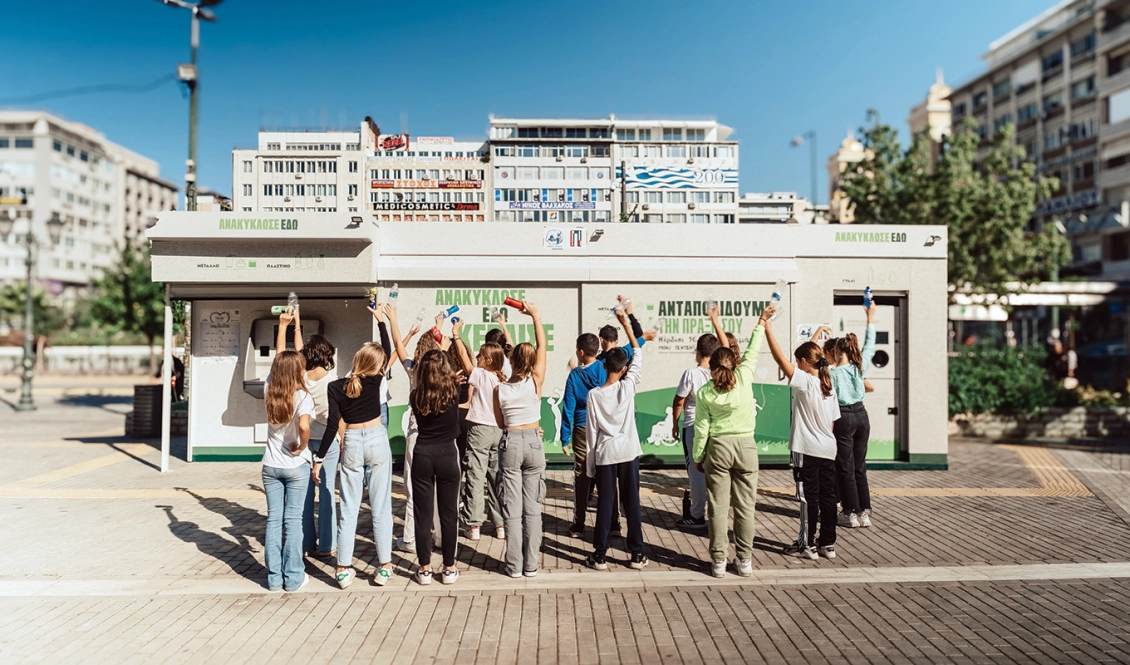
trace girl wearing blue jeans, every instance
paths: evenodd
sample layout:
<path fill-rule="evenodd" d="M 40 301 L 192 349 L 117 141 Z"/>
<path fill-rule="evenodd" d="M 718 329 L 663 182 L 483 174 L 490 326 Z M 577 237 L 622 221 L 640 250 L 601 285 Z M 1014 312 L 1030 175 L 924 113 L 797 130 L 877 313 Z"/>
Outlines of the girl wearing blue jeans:
<path fill-rule="evenodd" d="M 268 420 L 268 436 L 263 458 L 262 478 L 268 506 L 267 524 L 265 540 L 265 563 L 267 570 L 267 583 L 269 591 L 295 591 L 308 583 L 309 579 L 305 572 L 302 554 L 303 538 L 303 513 L 311 478 L 311 455 L 307 445 L 310 433 L 310 422 L 314 412 L 313 399 L 305 388 L 305 359 L 295 351 L 283 350 L 275 356 L 266 388 L 266 405 Z"/>

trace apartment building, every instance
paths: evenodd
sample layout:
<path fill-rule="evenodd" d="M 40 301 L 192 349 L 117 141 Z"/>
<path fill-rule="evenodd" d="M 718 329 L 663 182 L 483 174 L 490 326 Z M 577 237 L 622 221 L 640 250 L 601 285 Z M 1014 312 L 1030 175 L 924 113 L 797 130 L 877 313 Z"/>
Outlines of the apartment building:
<path fill-rule="evenodd" d="M 16 221 L 12 235 L 0 244 L 0 281 L 25 279 L 23 236 L 31 229 L 41 243 L 38 265 L 39 282 L 64 301 L 73 300 L 107 267 L 118 261 L 115 246 L 124 241 L 139 241 L 160 210 L 176 209 L 177 186 L 160 178 L 158 163 L 112 142 L 94 128 L 41 111 L 0 111 L 0 214 L 6 213 Z M 59 246 L 51 246 L 45 224 L 56 213 L 65 224 Z"/>
<path fill-rule="evenodd" d="M 433 136 L 413 137 L 407 134 L 383 134 L 375 122 L 367 117 L 361 128 L 362 143 L 366 157 L 369 209 L 379 222 L 429 221 L 483 222 L 489 218 L 488 194 L 490 187 L 489 151 L 485 141 L 456 141 L 453 137 Z"/>
<path fill-rule="evenodd" d="M 491 118 L 490 138 L 494 196 L 494 221 L 559 222 L 604 222 L 620 220 L 654 223 L 735 223 L 737 219 L 738 143 L 726 140 L 733 130 L 714 121 L 622 120 L 612 116 L 602 119 L 533 119 Z"/>
<path fill-rule="evenodd" d="M 774 192 L 770 193 L 745 193 L 738 199 L 738 223 L 782 223 L 805 224 L 815 223 L 824 224 L 828 223 L 828 205 L 816 205 L 794 192 Z"/>
<path fill-rule="evenodd" d="M 233 149 L 232 158 L 233 187 L 231 201 L 232 209 L 237 212 L 359 212 L 363 207 L 364 155 L 360 130 L 333 129 L 329 130 L 264 130 L 259 132 L 257 149 Z"/>

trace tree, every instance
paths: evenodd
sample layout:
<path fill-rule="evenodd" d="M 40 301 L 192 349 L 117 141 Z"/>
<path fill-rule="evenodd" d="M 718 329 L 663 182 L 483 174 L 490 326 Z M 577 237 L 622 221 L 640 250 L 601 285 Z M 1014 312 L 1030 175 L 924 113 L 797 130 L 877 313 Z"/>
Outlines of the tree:
<path fill-rule="evenodd" d="M 1049 197 L 1058 187 L 1058 179 L 1037 176 L 1034 163 L 1026 160 L 1023 147 L 1012 146 L 1013 126 L 1009 124 L 997 132 L 987 155 L 979 162 L 977 155 L 979 140 L 975 123 L 969 118 L 944 142 L 937 164 L 931 165 L 928 132 L 917 134 L 905 152 L 899 144 L 896 131 L 878 120 L 877 112 L 869 111 L 872 127 L 861 130 L 866 158 L 845 171 L 840 186 L 851 201 L 857 223 L 910 224 L 939 224 L 949 227 L 949 282 L 959 290 L 984 293 L 1007 291 L 1007 285 L 1033 283 L 1047 278 L 1070 260 L 1069 246 L 1052 223 L 1037 224 L 1031 219 L 1038 199 Z"/>
<path fill-rule="evenodd" d="M 117 265 L 107 269 L 94 285 L 96 296 L 91 304 L 90 315 L 94 321 L 114 331 L 134 332 L 144 335 L 150 348 L 150 371 L 155 372 L 157 368 L 155 341 L 158 335 L 163 332 L 165 287 L 163 283 L 154 283 L 151 278 L 151 262 L 148 248 L 140 249 L 127 242 L 119 246 L 120 259 Z"/>
<path fill-rule="evenodd" d="M 50 303 L 46 291 L 41 287 L 35 286 L 32 293 L 33 325 L 36 336 L 47 336 L 66 326 L 67 318 L 62 309 Z M 20 281 L 0 286 L 0 317 L 12 323 L 14 327 L 23 328 L 26 303 L 26 282 Z"/>

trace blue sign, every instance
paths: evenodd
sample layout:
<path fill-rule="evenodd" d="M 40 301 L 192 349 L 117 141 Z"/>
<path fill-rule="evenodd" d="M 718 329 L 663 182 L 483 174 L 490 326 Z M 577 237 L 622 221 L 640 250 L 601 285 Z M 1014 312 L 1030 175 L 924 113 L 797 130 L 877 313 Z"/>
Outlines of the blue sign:
<path fill-rule="evenodd" d="M 595 202 L 554 202 L 532 201 L 512 201 L 508 203 L 508 209 L 515 210 L 595 210 L 596 206 Z"/>
<path fill-rule="evenodd" d="M 634 189 L 697 189 L 727 187 L 737 188 L 738 184 L 738 169 L 707 169 L 683 168 L 628 166 L 625 180 L 628 187 Z M 616 178 L 621 176 L 620 167 L 617 167 Z"/>

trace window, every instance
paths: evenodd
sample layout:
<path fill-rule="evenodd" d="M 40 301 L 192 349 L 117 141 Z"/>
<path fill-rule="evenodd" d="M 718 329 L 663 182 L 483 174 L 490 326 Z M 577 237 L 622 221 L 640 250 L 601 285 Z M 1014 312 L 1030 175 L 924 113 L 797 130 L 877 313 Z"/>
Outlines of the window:
<path fill-rule="evenodd" d="M 709 203 L 711 199 L 711 193 L 707 191 L 694 190 L 694 191 L 689 192 L 689 201 L 693 203 Z"/>
<path fill-rule="evenodd" d="M 735 199 L 735 196 L 733 192 L 714 192 L 714 203 L 733 203 Z"/>
<path fill-rule="evenodd" d="M 580 139 L 587 138 L 587 129 L 583 128 L 567 128 L 566 131 L 565 138 L 576 139 Z"/>
<path fill-rule="evenodd" d="M 518 130 L 518 138 L 538 138 L 538 129 L 529 127 L 519 127 Z"/>
<path fill-rule="evenodd" d="M 690 157 L 709 158 L 711 150 L 710 146 L 698 145 L 690 146 Z"/>
<path fill-rule="evenodd" d="M 589 128 L 589 137 L 597 139 L 610 139 L 610 130 L 607 128 Z"/>
<path fill-rule="evenodd" d="M 667 216 L 667 222 L 671 223 L 686 224 L 686 214 L 671 214 Z"/>
<path fill-rule="evenodd" d="M 616 129 L 616 137 L 618 141 L 630 141 L 635 140 L 635 129 Z"/>
<path fill-rule="evenodd" d="M 644 152 L 643 156 L 646 158 L 656 159 L 661 158 L 662 154 L 662 147 L 657 145 L 650 145 L 646 146 L 643 146 Z"/>
<path fill-rule="evenodd" d="M 518 167 L 516 175 L 516 179 L 521 180 L 536 180 L 539 176 L 539 169 L 536 167 Z M 504 179 L 507 176 L 503 175 Z"/>
<path fill-rule="evenodd" d="M 273 172 L 273 167 L 274 163 L 270 161 L 263 161 L 263 173 L 269 173 Z"/>
<path fill-rule="evenodd" d="M 992 87 L 992 91 L 994 99 L 1009 94 L 1010 90 L 1010 79 L 1006 77 L 1000 81 L 993 82 Z"/>
<path fill-rule="evenodd" d="M 682 128 L 663 128 L 663 141 L 682 141 Z"/>
<path fill-rule="evenodd" d="M 511 157 L 515 156 L 515 148 L 512 146 L 496 146 L 494 150 L 495 156 L 502 157 Z"/>
<path fill-rule="evenodd" d="M 295 185 L 296 193 L 299 196 L 306 196 L 306 186 L 302 183 Z M 310 185 L 311 189 L 313 189 L 314 185 Z"/>
<path fill-rule="evenodd" d="M 263 190 L 263 195 L 266 197 L 272 196 L 272 185 L 266 184 L 268 185 L 264 185 Z"/>
<path fill-rule="evenodd" d="M 1116 124 L 1130 118 L 1130 87 L 1112 94 L 1108 97 L 1107 122 L 1110 124 Z"/>
<path fill-rule="evenodd" d="M 547 127 L 541 129 L 541 136 L 545 138 L 564 138 L 564 132 L 563 128 L 559 127 Z"/>
<path fill-rule="evenodd" d="M 541 149 L 541 157 L 563 157 L 565 154 L 565 150 L 564 146 L 543 146 Z"/>
<path fill-rule="evenodd" d="M 1079 39 L 1071 42 L 1069 49 L 1071 58 L 1089 53 L 1094 50 L 1095 44 L 1095 34 L 1092 32 Z"/>
<path fill-rule="evenodd" d="M 1017 116 L 1017 121 L 1021 124 L 1036 119 L 1038 112 L 1037 104 L 1034 102 L 1026 105 L 1018 109 Z"/>
<path fill-rule="evenodd" d="M 1063 63 L 1063 54 L 1062 50 L 1058 50 L 1044 57 L 1041 62 L 1042 70 L 1044 73 L 1061 68 Z"/>
<path fill-rule="evenodd" d="M 628 146 L 618 146 L 618 155 L 620 159 L 629 158 L 639 158 L 639 146 L 633 145 Z"/>
<path fill-rule="evenodd" d="M 667 192 L 667 202 L 670 203 L 680 203 L 678 204 L 686 203 L 686 193 L 681 191 L 677 192 Z"/>
<path fill-rule="evenodd" d="M 293 184 L 285 184 L 284 187 L 284 195 L 289 197 L 295 195 L 294 186 Z"/>
<path fill-rule="evenodd" d="M 69 156 L 74 156 L 75 154 L 75 148 L 72 146 L 68 145 L 67 147 L 66 145 L 66 154 Z"/>
<path fill-rule="evenodd" d="M 734 146 L 718 146 L 714 148 L 714 156 L 717 158 L 734 158 Z"/>
<path fill-rule="evenodd" d="M 666 156 L 669 158 L 686 158 L 686 146 L 678 145 L 680 146 L 666 146 Z"/>
<path fill-rule="evenodd" d="M 692 214 L 689 221 L 693 224 L 704 224 L 709 223 L 709 215 L 705 214 Z"/>
<path fill-rule="evenodd" d="M 1064 103 L 1064 96 L 1063 91 L 1044 96 L 1043 103 L 1045 116 L 1050 114 L 1054 111 L 1061 109 Z"/>
<path fill-rule="evenodd" d="M 517 157 L 535 157 L 539 156 L 540 150 L 538 146 L 530 146 L 519 146 L 517 149 Z"/>
<path fill-rule="evenodd" d="M 611 153 L 610 146 L 604 145 L 600 145 L 596 146 L 591 146 L 591 156 L 599 158 L 608 158 Z"/>
<path fill-rule="evenodd" d="M 426 169 L 415 169 L 415 179 L 420 180 L 426 180 L 428 177 L 428 173 Z"/>
<path fill-rule="evenodd" d="M 247 160 L 242 162 L 243 172 L 248 173 L 252 172 L 252 162 Z"/>
<path fill-rule="evenodd" d="M 1071 100 L 1093 97 L 1096 91 L 1095 79 L 1094 75 L 1082 80 L 1071 83 Z"/>
<path fill-rule="evenodd" d="M 429 172 L 429 179 L 434 180 L 440 180 L 440 170 L 436 169 L 430 169 Z"/>
<path fill-rule="evenodd" d="M 53 143 L 53 150 L 57 152 L 62 152 L 62 145 L 60 141 L 56 140 Z M 4 138 L 2 147 L 8 147 L 7 139 Z"/>
<path fill-rule="evenodd" d="M 988 95 L 988 91 L 981 91 L 974 94 L 972 100 L 972 104 L 975 111 L 979 109 L 987 103 Z"/>
<path fill-rule="evenodd" d="M 1043 147 L 1044 151 L 1053 150 L 1060 147 L 1063 143 L 1063 127 L 1045 130 L 1044 143 Z"/>
<path fill-rule="evenodd" d="M 1097 131 L 1097 121 L 1093 118 L 1088 120 L 1071 124 L 1068 129 L 1068 136 L 1071 141 L 1076 141 L 1094 137 Z"/>
<path fill-rule="evenodd" d="M 686 140 L 691 141 L 706 141 L 706 129 L 687 129 L 686 132 Z"/>
<path fill-rule="evenodd" d="M 253 186 L 250 184 L 243 184 L 243 196 L 249 196 L 253 195 Z"/>
<path fill-rule="evenodd" d="M 1012 120 L 1011 114 L 1006 114 L 995 119 L 993 124 L 994 132 L 995 133 L 999 132 L 1005 125 L 1011 124 Z"/>
<path fill-rule="evenodd" d="M 663 215 L 659 214 L 648 214 L 644 215 L 644 219 L 645 223 L 663 223 Z"/>
<path fill-rule="evenodd" d="M 714 215 L 714 223 L 719 224 L 734 224 L 734 215 L 730 214 L 720 214 L 718 215 Z"/>
<path fill-rule="evenodd" d="M 543 167 L 541 170 L 541 178 L 547 180 L 560 180 L 564 179 L 564 167 Z"/>
<path fill-rule="evenodd" d="M 648 141 L 652 140 L 652 134 L 651 129 L 638 129 L 638 136 L 639 140 L 644 141 Z"/>
<path fill-rule="evenodd" d="M 629 191 L 625 193 L 625 202 L 630 204 L 639 203 L 639 191 Z"/>
<path fill-rule="evenodd" d="M 350 173 L 358 173 L 358 161 L 349 161 L 348 165 L 348 169 Z"/>
<path fill-rule="evenodd" d="M 281 148 L 281 144 L 279 143 L 267 143 L 267 150 L 280 150 Z"/>
<path fill-rule="evenodd" d="M 1072 169 L 1073 179 L 1077 184 L 1080 181 L 1093 179 L 1095 174 L 1095 162 L 1091 160 L 1075 164 Z"/>
<path fill-rule="evenodd" d="M 583 158 L 589 156 L 589 146 L 585 145 L 571 145 L 566 148 L 566 157 Z"/>
<path fill-rule="evenodd" d="M 568 167 L 566 170 L 566 179 L 571 180 L 586 180 L 588 177 L 588 171 L 587 167 Z"/>
<path fill-rule="evenodd" d="M 658 204 L 663 202 L 663 192 L 657 191 L 645 191 L 643 194 L 643 202 L 651 204 L 653 203 Z"/>
<path fill-rule="evenodd" d="M 348 187 L 348 195 L 353 196 L 357 195 L 358 191 L 358 186 L 354 184 L 350 184 Z"/>
<path fill-rule="evenodd" d="M 26 149 L 34 147 L 34 140 L 30 138 L 16 138 L 14 141 L 14 147 L 18 149 Z M 83 152 L 81 156 L 82 161 L 87 161 L 87 153 Z"/>

